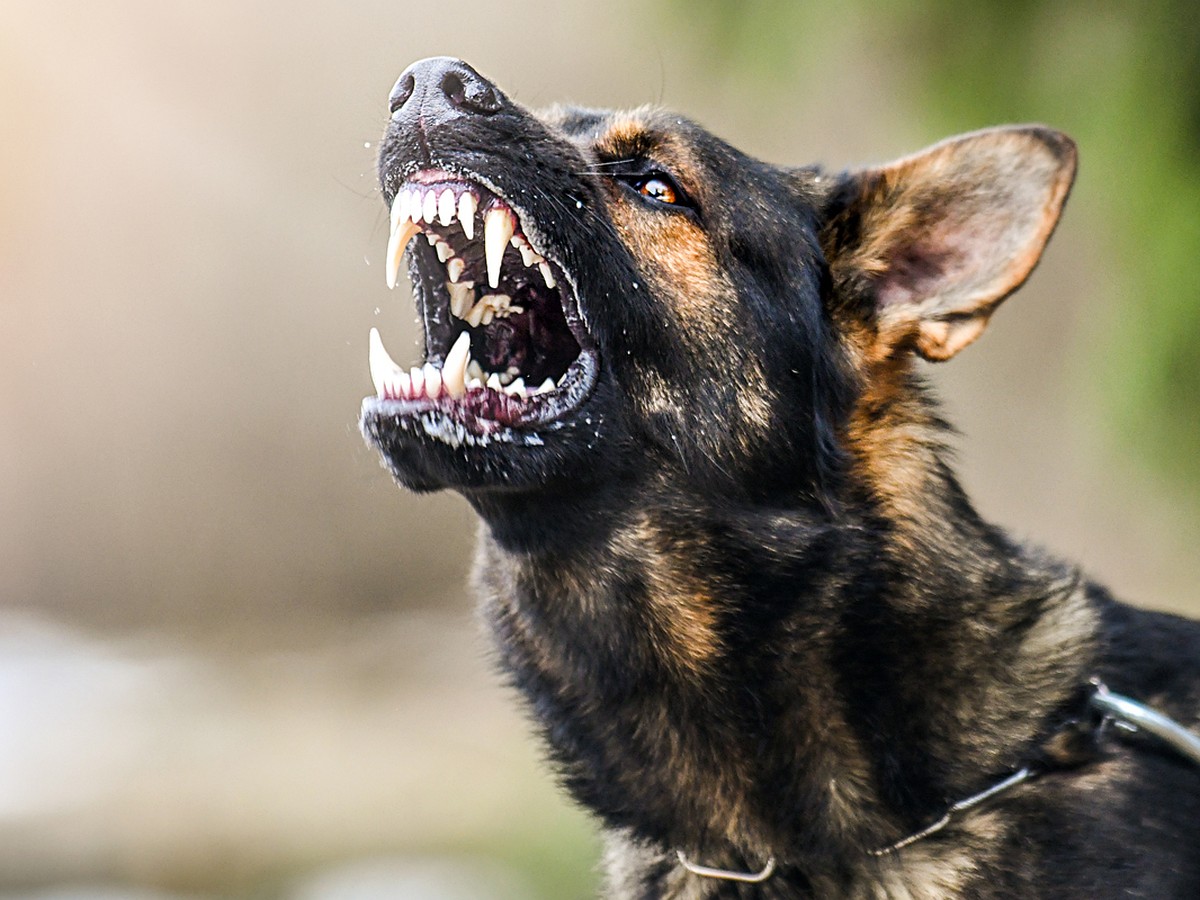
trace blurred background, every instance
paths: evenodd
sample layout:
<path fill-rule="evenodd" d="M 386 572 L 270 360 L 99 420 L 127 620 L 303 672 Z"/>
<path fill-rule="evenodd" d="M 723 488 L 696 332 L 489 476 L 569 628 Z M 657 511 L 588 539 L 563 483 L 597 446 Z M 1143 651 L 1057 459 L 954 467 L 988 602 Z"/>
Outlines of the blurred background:
<path fill-rule="evenodd" d="M 961 473 L 986 515 L 1081 562 L 1122 596 L 1147 607 L 1199 614 L 1200 454 L 1200 20 L 1183 0 L 1130 4 L 987 2 L 647 0 L 595 3 L 233 2 L 229 0 L 0 1 L 0 898 L 407 898 L 411 900 L 586 898 L 595 892 L 598 845 L 589 821 L 559 797 L 510 695 L 495 676 L 463 582 L 476 524 L 458 498 L 407 496 L 394 487 L 356 431 L 359 398 L 370 391 L 365 336 L 377 324 L 396 353 L 417 339 L 406 291 L 384 288 L 384 217 L 373 162 L 393 79 L 416 57 L 462 55 L 527 106 L 566 101 L 611 107 L 657 101 L 682 110 L 749 151 L 776 162 L 853 165 L 885 161 L 951 134 L 1003 121 L 1047 121 L 1079 140 L 1083 166 L 1065 219 L 1033 281 L 1001 310 L 981 343 L 931 374 L 960 430 Z"/>

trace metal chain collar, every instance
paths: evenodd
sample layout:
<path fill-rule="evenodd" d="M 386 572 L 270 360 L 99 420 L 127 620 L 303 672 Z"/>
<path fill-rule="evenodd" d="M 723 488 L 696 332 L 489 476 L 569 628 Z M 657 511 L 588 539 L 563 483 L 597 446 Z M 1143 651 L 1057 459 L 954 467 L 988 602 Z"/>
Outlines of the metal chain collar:
<path fill-rule="evenodd" d="M 1086 706 L 1093 719 L 1089 723 L 1069 722 L 1063 729 L 1080 728 L 1098 743 L 1110 727 L 1129 734 L 1144 732 L 1200 767 L 1200 736 L 1174 720 L 1141 703 L 1110 691 L 1099 678 L 1092 678 L 1089 683 L 1092 689 Z M 872 856 L 881 857 L 891 854 L 940 832 L 958 816 L 1053 769 L 1043 764 L 1030 763 L 981 791 L 951 805 L 937 821 L 887 846 L 869 851 Z M 775 873 L 777 859 L 772 855 L 762 870 L 756 873 L 739 872 L 704 866 L 691 862 L 681 850 L 676 850 L 678 861 L 689 873 L 706 878 L 745 883 L 763 883 Z"/>

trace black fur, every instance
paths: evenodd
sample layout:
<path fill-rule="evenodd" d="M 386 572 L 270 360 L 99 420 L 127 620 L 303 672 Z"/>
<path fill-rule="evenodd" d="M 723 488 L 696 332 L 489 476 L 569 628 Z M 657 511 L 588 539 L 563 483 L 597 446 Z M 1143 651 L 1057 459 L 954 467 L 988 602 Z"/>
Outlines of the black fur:
<path fill-rule="evenodd" d="M 842 175 L 764 165 L 671 113 L 523 110 L 463 63 L 431 59 L 402 75 L 379 165 L 386 200 L 413 174 L 434 169 L 486 184 L 513 204 L 539 250 L 571 274 L 600 374 L 588 397 L 527 444 L 521 435 L 458 447 L 423 432 L 405 407 L 368 400 L 362 427 L 402 483 L 419 490 L 454 488 L 466 496 L 487 524 L 475 574 L 507 673 L 525 698 L 568 791 L 598 816 L 610 839 L 608 894 L 615 897 L 1191 898 L 1200 896 L 1200 769 L 1146 741 L 1103 740 L 1093 755 L 1049 765 L 1046 747 L 1081 710 L 1090 676 L 1194 726 L 1200 709 L 1200 629 L 1193 622 L 1123 607 L 1074 569 L 1017 544 L 977 515 L 946 462 L 946 429 L 912 367 L 912 355 L 951 356 L 959 326 L 980 324 L 1033 265 L 1014 268 L 978 303 L 914 312 L 904 330 L 889 325 L 917 286 L 951 281 L 959 260 L 976 252 L 923 227 L 969 190 L 930 181 L 923 163 Z M 993 147 L 1010 144 L 1045 161 L 1056 196 L 1027 246 L 1035 260 L 1060 208 L 1075 160 L 1069 140 L 1042 128 L 969 137 L 961 179 L 987 194 L 992 179 L 1016 185 L 1022 168 Z M 1038 759 L 1049 771 L 908 848 L 880 856 L 871 853 L 936 820 L 948 806 Z M 760 886 L 697 878 L 678 865 L 676 849 L 703 864 L 752 871 L 774 856 L 779 870 Z M 675 181 L 688 204 L 668 208 L 630 187 L 655 171 Z M 422 249 L 411 260 L 420 305 L 434 303 L 435 265 Z M 883 263 L 865 261 L 875 240 Z"/>

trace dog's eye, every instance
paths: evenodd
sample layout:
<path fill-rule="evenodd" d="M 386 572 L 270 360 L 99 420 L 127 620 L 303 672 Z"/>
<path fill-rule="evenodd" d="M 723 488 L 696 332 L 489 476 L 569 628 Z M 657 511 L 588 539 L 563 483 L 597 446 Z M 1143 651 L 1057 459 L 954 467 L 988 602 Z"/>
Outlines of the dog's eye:
<path fill-rule="evenodd" d="M 637 164 L 632 171 L 609 171 L 610 176 L 630 190 L 636 192 L 649 204 L 653 206 L 659 205 L 694 214 L 697 206 L 674 178 L 661 169 Z M 632 163 L 636 161 L 628 160 L 621 162 Z"/>
<path fill-rule="evenodd" d="M 664 175 L 656 173 L 641 180 L 636 186 L 641 194 L 661 203 L 677 206 L 680 202 L 681 192 L 670 178 Z"/>
<path fill-rule="evenodd" d="M 679 208 L 694 209 L 694 205 L 690 198 L 670 175 L 659 169 L 651 169 L 647 171 L 623 173 L 617 172 L 612 173 L 613 177 L 633 190 L 652 203 Z"/>

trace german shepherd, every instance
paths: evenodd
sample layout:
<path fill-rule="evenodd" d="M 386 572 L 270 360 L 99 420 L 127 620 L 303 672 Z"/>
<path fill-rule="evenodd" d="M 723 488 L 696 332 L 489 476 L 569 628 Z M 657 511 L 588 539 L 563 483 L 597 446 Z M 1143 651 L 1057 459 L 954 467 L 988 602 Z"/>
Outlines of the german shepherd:
<path fill-rule="evenodd" d="M 917 359 L 946 361 L 980 335 L 998 304 L 1029 276 L 1053 231 L 1073 182 L 1077 149 L 1067 136 L 1039 125 L 991 129 L 954 138 L 886 166 L 839 173 L 770 165 L 747 156 L 686 119 L 660 110 L 523 109 L 463 61 L 440 57 L 413 64 L 395 84 L 378 169 L 392 217 L 387 279 L 394 286 L 406 258 L 424 331 L 424 365 L 402 370 L 372 333 L 371 368 L 378 396 L 365 400 L 361 426 L 399 482 L 416 491 L 459 490 L 485 522 L 474 573 L 506 672 L 525 698 L 567 791 L 598 817 L 607 838 L 607 895 L 619 898 L 1200 898 L 1200 767 L 1145 735 L 1123 738 L 1089 704 L 1104 684 L 1194 728 L 1200 713 L 1200 625 L 1126 607 L 1072 567 L 1021 545 L 977 515 L 948 464 L 948 430 L 917 371 Z"/>

